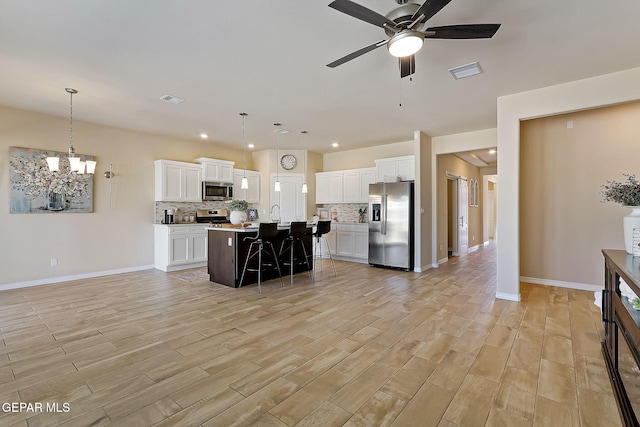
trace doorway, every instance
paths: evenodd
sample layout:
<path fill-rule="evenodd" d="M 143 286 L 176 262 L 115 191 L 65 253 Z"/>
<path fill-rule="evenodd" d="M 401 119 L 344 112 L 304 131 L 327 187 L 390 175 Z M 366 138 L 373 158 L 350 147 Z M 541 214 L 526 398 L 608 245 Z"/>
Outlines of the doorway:
<path fill-rule="evenodd" d="M 468 253 L 468 178 L 455 175 L 449 172 L 446 173 L 447 183 L 447 224 L 448 256 L 459 256 Z"/>
<path fill-rule="evenodd" d="M 497 193 L 498 195 L 497 186 L 498 184 L 497 179 L 497 175 L 485 175 L 483 178 L 483 195 L 484 199 L 483 208 L 483 236 L 485 237 L 485 241 L 493 240 L 497 240 Z"/>

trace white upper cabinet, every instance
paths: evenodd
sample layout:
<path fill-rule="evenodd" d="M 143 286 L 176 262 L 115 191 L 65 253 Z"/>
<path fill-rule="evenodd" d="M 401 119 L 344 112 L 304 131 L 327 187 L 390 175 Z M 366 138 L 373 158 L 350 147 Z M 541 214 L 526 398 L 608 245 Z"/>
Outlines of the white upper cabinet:
<path fill-rule="evenodd" d="M 233 182 L 234 190 L 233 188 L 234 199 L 240 199 L 245 200 L 249 203 L 259 203 L 260 195 L 260 172 L 254 171 L 246 170 L 246 175 L 249 188 L 245 190 L 241 189 L 241 185 L 242 179 L 245 174 L 244 170 L 234 169 L 233 175 Z"/>
<path fill-rule="evenodd" d="M 234 168 L 234 162 L 209 158 L 198 158 L 194 160 L 202 166 L 202 181 L 215 182 L 233 183 L 234 178 L 233 174 Z"/>
<path fill-rule="evenodd" d="M 336 172 L 324 172 L 316 173 L 316 204 L 343 203 L 343 174 L 340 170 Z"/>
<path fill-rule="evenodd" d="M 155 201 L 202 202 L 202 197 L 201 175 L 202 171 L 201 166 L 197 164 L 165 160 L 157 160 L 155 163 Z"/>
<path fill-rule="evenodd" d="M 347 203 L 368 203 L 368 198 L 369 184 L 375 182 L 376 171 L 375 168 L 363 168 L 361 169 L 356 169 L 316 173 L 316 204 Z"/>
<path fill-rule="evenodd" d="M 415 180 L 415 156 L 411 155 L 412 156 L 407 156 L 379 159 L 375 160 L 376 166 L 376 182 L 394 181 L 393 177 L 400 177 L 401 181 Z"/>
<path fill-rule="evenodd" d="M 376 176 L 376 172 L 375 168 L 363 168 L 343 171 L 343 199 L 344 203 L 367 203 L 368 201 L 369 184 L 374 183 Z"/>

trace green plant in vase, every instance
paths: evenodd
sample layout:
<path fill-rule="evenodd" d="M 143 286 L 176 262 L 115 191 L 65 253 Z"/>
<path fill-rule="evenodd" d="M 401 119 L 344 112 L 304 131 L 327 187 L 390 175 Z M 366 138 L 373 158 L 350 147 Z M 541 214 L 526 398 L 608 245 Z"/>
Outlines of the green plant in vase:
<path fill-rule="evenodd" d="M 623 223 L 625 248 L 628 254 L 633 254 L 634 243 L 633 241 L 634 229 L 640 229 L 640 182 L 636 179 L 635 175 L 629 174 L 622 174 L 626 177 L 626 181 L 620 182 L 609 180 L 602 186 L 602 202 L 612 202 L 620 204 L 625 207 L 632 209 L 631 213 L 623 218 Z"/>
<path fill-rule="evenodd" d="M 247 221 L 247 215 L 248 203 L 244 200 L 232 200 L 229 205 L 231 211 L 230 218 L 231 223 L 235 225 L 241 224 Z"/>

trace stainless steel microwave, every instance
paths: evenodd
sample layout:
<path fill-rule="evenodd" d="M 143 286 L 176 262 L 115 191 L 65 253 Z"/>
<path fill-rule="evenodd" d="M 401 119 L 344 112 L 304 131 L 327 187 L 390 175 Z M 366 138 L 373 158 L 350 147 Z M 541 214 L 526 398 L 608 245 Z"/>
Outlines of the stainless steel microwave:
<path fill-rule="evenodd" d="M 222 201 L 229 200 L 233 199 L 233 184 L 229 183 L 211 182 L 203 182 L 203 200 L 208 201 Z"/>

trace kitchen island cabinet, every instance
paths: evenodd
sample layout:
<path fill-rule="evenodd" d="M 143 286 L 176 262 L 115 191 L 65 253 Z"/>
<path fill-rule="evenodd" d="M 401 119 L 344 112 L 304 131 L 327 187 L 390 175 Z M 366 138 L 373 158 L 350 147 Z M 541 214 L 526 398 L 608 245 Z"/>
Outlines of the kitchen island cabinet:
<path fill-rule="evenodd" d="M 245 241 L 245 237 L 256 237 L 258 227 L 237 228 L 229 227 L 209 227 L 208 232 L 208 251 L 209 255 L 207 264 L 210 281 L 233 287 L 243 286 L 257 282 L 257 272 L 247 272 L 243 283 L 240 283 L 242 272 L 251 241 Z M 288 236 L 289 226 L 279 226 L 277 235 L 273 242 L 274 248 L 278 255 L 282 242 Z M 308 229 L 309 235 L 302 238 L 307 254 L 309 265 L 313 266 L 312 238 L 310 234 L 312 230 L 310 225 Z M 283 262 L 288 262 L 290 252 L 286 251 L 279 260 L 281 270 L 283 277 L 289 274 L 289 266 L 284 266 Z M 265 281 L 278 277 L 277 269 L 273 271 L 263 272 L 261 280 Z M 307 264 L 295 265 L 294 273 L 308 270 Z M 297 247 L 296 257 L 302 256 Z M 257 256 L 251 262 L 257 262 Z"/>

